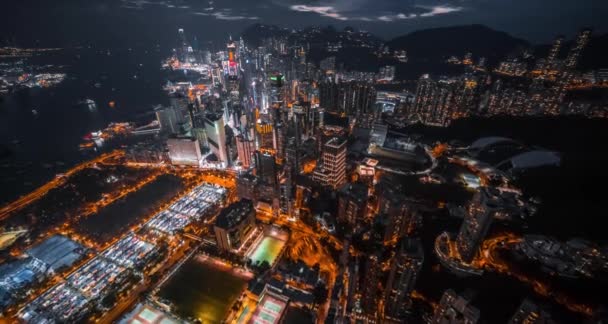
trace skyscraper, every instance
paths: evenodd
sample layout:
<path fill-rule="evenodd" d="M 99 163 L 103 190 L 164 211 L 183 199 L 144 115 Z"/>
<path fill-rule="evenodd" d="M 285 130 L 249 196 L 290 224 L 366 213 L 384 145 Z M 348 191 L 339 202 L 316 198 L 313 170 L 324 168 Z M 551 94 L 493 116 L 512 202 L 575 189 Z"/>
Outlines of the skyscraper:
<path fill-rule="evenodd" d="M 585 48 L 589 41 L 591 34 L 591 29 L 583 29 L 578 35 L 577 39 L 576 39 L 575 43 L 570 50 L 566 59 L 565 64 L 567 68 L 571 69 L 575 68 L 580 58 L 581 54 Z"/>
<path fill-rule="evenodd" d="M 330 186 L 334 189 L 336 189 L 346 182 L 346 140 L 337 137 L 333 137 L 324 144 L 322 149 L 323 151 L 321 164 L 316 169 L 313 174 L 313 180 L 319 182 L 323 185 Z"/>
<path fill-rule="evenodd" d="M 276 162 L 274 156 L 268 153 L 264 153 L 260 151 L 255 151 L 254 155 L 255 159 L 255 164 L 256 176 L 265 184 L 271 186 L 276 189 L 278 179 L 277 178 L 277 167 Z"/>
<path fill-rule="evenodd" d="M 456 245 L 460 256 L 463 261 L 469 262 L 473 260 L 477 254 L 480 246 L 488 231 L 495 215 L 498 210 L 499 206 L 494 204 L 493 196 L 484 189 L 477 192 L 467 207 L 464 219 L 456 240 Z"/>
<path fill-rule="evenodd" d="M 223 117 L 219 114 L 207 114 L 204 119 L 205 129 L 207 136 L 207 141 L 211 150 L 215 155 L 220 163 L 227 165 L 229 161 L 227 149 L 226 144 L 226 137 Z"/>
<path fill-rule="evenodd" d="M 410 302 L 410 295 L 413 290 L 424 261 L 424 254 L 421 241 L 418 239 L 413 239 L 407 238 L 402 241 L 400 248 L 392 261 L 385 292 L 384 312 L 385 316 L 395 319 L 399 319 L 403 317 L 405 309 Z"/>
<path fill-rule="evenodd" d="M 458 295 L 453 290 L 449 289 L 442 296 L 438 306 L 435 309 L 432 319 L 430 320 L 430 324 L 474 324 L 478 322 L 480 315 L 479 310 L 470 304 L 470 301 L 463 297 Z"/>
<path fill-rule="evenodd" d="M 376 97 L 376 92 L 374 87 L 371 83 L 354 81 L 348 82 L 340 82 L 336 83 L 332 81 L 327 81 L 319 84 L 320 102 L 320 106 L 328 111 L 349 116 L 358 116 L 362 114 L 368 114 L 373 113 L 373 107 Z"/>
<path fill-rule="evenodd" d="M 381 265 L 378 255 L 370 255 L 365 262 L 363 277 L 361 281 L 361 287 L 360 291 L 361 297 L 361 307 L 365 314 L 371 317 L 376 315 L 378 308 L 378 292 L 379 278 L 381 271 Z"/>
<path fill-rule="evenodd" d="M 252 163 L 251 159 L 252 159 L 253 152 L 255 148 L 254 142 L 250 140 L 242 134 L 236 136 L 236 143 L 239 161 L 241 162 L 242 167 L 246 169 L 250 167 Z"/>
<path fill-rule="evenodd" d="M 367 215 L 368 187 L 362 183 L 348 183 L 343 186 L 338 193 L 338 220 L 349 224 L 354 227 L 362 224 Z"/>
<path fill-rule="evenodd" d="M 563 36 L 558 36 L 555 40 L 550 50 L 546 60 L 546 64 L 549 66 L 552 65 L 557 58 L 560 52 L 562 44 L 563 44 L 564 38 Z"/>
<path fill-rule="evenodd" d="M 454 100 L 453 85 L 446 80 L 435 81 L 428 75 L 422 75 L 418 82 L 416 93 L 416 97 L 413 110 L 417 118 L 424 124 L 430 125 L 445 126 L 449 124 L 451 116 L 451 110 Z"/>

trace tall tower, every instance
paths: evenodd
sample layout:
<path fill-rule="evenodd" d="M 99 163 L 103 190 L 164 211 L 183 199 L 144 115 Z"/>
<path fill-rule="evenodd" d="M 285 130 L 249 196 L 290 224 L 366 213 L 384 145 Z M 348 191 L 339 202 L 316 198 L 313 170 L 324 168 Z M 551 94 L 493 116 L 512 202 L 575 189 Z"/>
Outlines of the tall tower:
<path fill-rule="evenodd" d="M 381 266 L 379 258 L 377 255 L 371 255 L 366 261 L 362 280 L 360 294 L 361 292 L 361 306 L 364 312 L 371 317 L 375 316 L 378 309 L 378 290 L 379 278 L 381 271 Z"/>
<path fill-rule="evenodd" d="M 559 53 L 564 40 L 564 37 L 560 35 L 555 40 L 550 50 L 546 61 L 548 65 L 553 64 Z"/>
<path fill-rule="evenodd" d="M 452 107 L 454 104 L 454 95 L 453 86 L 446 80 L 435 81 L 428 75 L 422 75 L 418 82 L 416 93 L 416 100 L 414 106 L 414 112 L 423 124 L 442 126 L 446 126 L 450 121 Z"/>
<path fill-rule="evenodd" d="M 396 319 L 403 318 L 403 311 L 410 302 L 410 295 L 413 290 L 415 285 L 424 260 L 424 254 L 421 241 L 418 239 L 413 239 L 407 238 L 402 242 L 399 250 L 393 259 L 389 275 L 385 292 L 384 312 L 385 316 Z"/>
<path fill-rule="evenodd" d="M 255 159 L 256 176 L 263 182 L 267 185 L 271 186 L 276 188 L 277 184 L 277 167 L 274 155 L 257 151 L 256 151 L 254 155 Z"/>
<path fill-rule="evenodd" d="M 346 140 L 337 137 L 333 137 L 325 143 L 323 147 L 322 162 L 321 164 L 313 174 L 313 180 L 317 181 L 327 186 L 331 186 L 334 190 L 343 185 L 346 181 Z"/>
<path fill-rule="evenodd" d="M 226 144 L 226 135 L 224 121 L 222 114 L 207 114 L 204 119 L 205 129 L 207 136 L 207 141 L 211 150 L 215 155 L 220 162 L 225 165 L 229 162 L 228 158 L 228 154 Z"/>
<path fill-rule="evenodd" d="M 236 136 L 236 143 L 237 147 L 238 157 L 243 167 L 243 168 L 247 169 L 251 166 L 253 151 L 255 147 L 254 143 L 242 134 Z"/>
<path fill-rule="evenodd" d="M 591 34 L 591 29 L 584 29 L 579 32 L 578 36 L 575 43 L 570 50 L 566 59 L 565 63 L 567 68 L 571 69 L 575 68 L 580 58 L 581 54 L 587 45 L 589 41 Z"/>
<path fill-rule="evenodd" d="M 484 189 L 477 192 L 467 207 L 465 216 L 456 240 L 456 245 L 459 253 L 462 260 L 468 262 L 472 261 L 475 257 L 483 240 L 487 234 L 496 212 L 498 212 L 498 206 L 493 203 L 493 196 Z"/>

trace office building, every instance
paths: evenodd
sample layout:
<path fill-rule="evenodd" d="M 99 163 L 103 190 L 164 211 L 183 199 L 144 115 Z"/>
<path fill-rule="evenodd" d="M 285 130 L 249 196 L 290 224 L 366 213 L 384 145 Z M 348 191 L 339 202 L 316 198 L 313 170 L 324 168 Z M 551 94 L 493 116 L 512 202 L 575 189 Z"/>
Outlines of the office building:
<path fill-rule="evenodd" d="M 247 236 L 255 227 L 255 210 L 252 201 L 247 199 L 242 199 L 239 201 L 234 203 L 223 209 L 217 217 L 215 222 L 214 229 L 218 249 L 225 251 L 231 251 L 239 248 Z"/>
<path fill-rule="evenodd" d="M 242 134 L 236 136 L 236 144 L 237 148 L 238 158 L 243 168 L 248 169 L 252 164 L 252 159 L 253 153 L 255 149 L 255 143 Z"/>
<path fill-rule="evenodd" d="M 210 113 L 205 115 L 204 120 L 205 130 L 207 137 L 207 141 L 210 149 L 220 163 L 225 166 L 227 165 L 229 161 L 227 149 L 226 144 L 226 138 L 225 127 L 223 118 L 221 114 L 214 114 Z"/>
<path fill-rule="evenodd" d="M 368 187 L 362 183 L 348 183 L 343 186 L 338 193 L 338 220 L 341 222 L 347 223 L 354 227 L 361 225 L 366 220 L 368 206 L 367 202 L 368 198 Z"/>
<path fill-rule="evenodd" d="M 255 165 L 255 174 L 261 182 L 274 188 L 278 187 L 277 186 L 278 180 L 278 169 L 275 158 L 273 155 L 267 152 L 255 151 L 254 155 Z"/>
<path fill-rule="evenodd" d="M 385 291 L 384 312 L 384 316 L 394 319 L 402 319 L 405 315 L 404 311 L 411 305 L 410 295 L 414 288 L 424 260 L 424 255 L 421 240 L 408 238 L 402 241 L 400 247 L 392 261 Z"/>
<path fill-rule="evenodd" d="M 480 314 L 479 310 L 470 304 L 470 301 L 463 297 L 458 295 L 453 290 L 448 289 L 442 296 L 438 306 L 436 307 L 433 315 L 430 324 L 476 324 L 479 320 Z"/>
<path fill-rule="evenodd" d="M 329 186 L 336 189 L 342 186 L 346 181 L 346 140 L 337 137 L 333 137 L 324 144 L 322 150 L 322 159 L 320 165 L 315 170 L 313 174 L 313 180 L 318 182 L 325 186 Z"/>
<path fill-rule="evenodd" d="M 256 123 L 257 144 L 257 148 L 261 149 L 270 150 L 274 150 L 275 144 L 273 128 L 272 123 L 265 121 L 261 120 Z"/>
<path fill-rule="evenodd" d="M 197 139 L 192 137 L 172 137 L 167 140 L 167 145 L 169 152 L 169 157 L 172 164 L 177 165 L 182 165 L 199 166 L 202 160 L 202 156 L 201 152 L 200 145 Z"/>
<path fill-rule="evenodd" d="M 159 123 L 161 128 L 161 132 L 168 134 L 181 134 L 181 125 L 185 124 L 188 120 L 187 111 L 181 108 L 173 106 L 163 107 L 155 109 L 156 117 Z"/>

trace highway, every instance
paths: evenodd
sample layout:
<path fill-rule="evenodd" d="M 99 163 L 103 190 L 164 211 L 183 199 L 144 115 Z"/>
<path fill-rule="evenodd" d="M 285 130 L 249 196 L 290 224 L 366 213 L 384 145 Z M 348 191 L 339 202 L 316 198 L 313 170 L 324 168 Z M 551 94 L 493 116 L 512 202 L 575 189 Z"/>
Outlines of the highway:
<path fill-rule="evenodd" d="M 120 150 L 116 150 L 112 152 L 103 154 L 91 160 L 79 164 L 67 171 L 61 176 L 57 177 L 45 184 L 28 194 L 6 205 L 0 209 L 0 221 L 5 219 L 10 216 L 14 212 L 20 210 L 29 204 L 41 198 L 51 190 L 63 185 L 66 183 L 68 178 L 84 169 L 88 168 L 97 163 L 102 163 L 106 160 L 113 158 L 116 158 L 124 156 L 124 151 Z"/>

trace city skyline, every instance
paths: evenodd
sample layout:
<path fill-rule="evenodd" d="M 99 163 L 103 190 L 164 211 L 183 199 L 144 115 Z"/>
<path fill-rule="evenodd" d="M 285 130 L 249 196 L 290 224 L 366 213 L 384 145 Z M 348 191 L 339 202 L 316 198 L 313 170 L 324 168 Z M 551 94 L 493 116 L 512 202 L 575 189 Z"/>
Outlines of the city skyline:
<path fill-rule="evenodd" d="M 603 144 L 608 127 L 608 64 L 603 55 L 607 35 L 588 15 L 590 7 L 578 6 L 569 14 L 576 26 L 550 24 L 551 38 L 540 46 L 492 28 L 504 20 L 517 24 L 513 14 L 539 4 L 526 4 L 503 13 L 493 26 L 480 25 L 478 15 L 497 8 L 495 2 L 420 1 L 397 4 L 386 0 L 263 2 L 245 7 L 241 0 L 193 2 L 186 0 L 127 0 L 83 5 L 70 0 L 49 7 L 50 20 L 63 9 L 68 18 L 42 31 L 45 20 L 29 22 L 27 36 L 10 28 L 0 53 L 0 313 L 1 317 L 25 323 L 302 323 L 334 324 L 357 323 L 602 323 L 607 320 L 605 294 L 608 284 L 608 243 L 598 219 L 604 209 L 605 193 L 596 187 L 608 178 L 605 166 L 608 156 Z M 409 22 L 447 27 L 404 32 Z M 392 24 L 401 36 L 384 38 L 381 24 Z M 263 24 L 266 14 L 282 18 Z M 18 18 L 32 3 L 16 8 Z M 285 29 L 281 19 L 292 20 Z M 453 25 L 460 18 L 468 24 Z"/>

